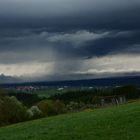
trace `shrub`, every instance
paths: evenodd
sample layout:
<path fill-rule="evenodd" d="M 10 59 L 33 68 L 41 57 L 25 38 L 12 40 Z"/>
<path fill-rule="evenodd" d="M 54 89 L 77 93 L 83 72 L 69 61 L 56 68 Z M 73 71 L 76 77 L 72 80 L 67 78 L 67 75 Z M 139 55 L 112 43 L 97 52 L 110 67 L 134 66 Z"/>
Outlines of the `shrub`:
<path fill-rule="evenodd" d="M 42 115 L 42 111 L 37 107 L 39 106 L 32 106 L 31 108 L 27 110 L 28 115 L 29 119 L 33 119 L 40 118 Z"/>
<path fill-rule="evenodd" d="M 27 114 L 26 107 L 23 106 L 21 102 L 20 102 L 14 97 L 4 97 L 0 99 L 0 124 L 7 124 L 19 122 L 23 121 L 27 119 Z"/>
<path fill-rule="evenodd" d="M 38 108 L 42 111 L 43 115 L 43 116 L 47 116 L 56 115 L 62 113 L 66 112 L 65 111 L 65 106 L 62 102 L 58 101 L 46 100 L 44 100 L 42 101 L 37 104 Z"/>
<path fill-rule="evenodd" d="M 61 114 L 66 112 L 65 104 L 62 102 L 58 100 L 57 100 L 53 102 L 54 108 L 55 108 L 56 114 Z"/>
<path fill-rule="evenodd" d="M 44 116 L 48 116 L 55 115 L 56 114 L 54 106 L 53 107 L 52 101 L 48 100 L 44 100 L 42 101 L 37 104 L 38 108 L 42 111 L 43 115 Z"/>

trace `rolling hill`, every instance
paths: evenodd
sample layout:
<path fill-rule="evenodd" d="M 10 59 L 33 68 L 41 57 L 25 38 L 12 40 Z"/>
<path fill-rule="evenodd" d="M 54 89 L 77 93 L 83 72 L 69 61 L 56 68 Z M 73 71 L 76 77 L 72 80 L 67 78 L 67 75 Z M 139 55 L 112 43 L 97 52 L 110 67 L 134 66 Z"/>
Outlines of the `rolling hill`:
<path fill-rule="evenodd" d="M 53 117 L 45 118 L 37 120 L 21 123 L 1 128 L 0 129 L 0 139 L 3 140 L 95 140 L 139 140 L 140 136 L 140 101 L 136 102 L 114 107 L 100 109 L 92 110 L 86 110 L 82 112 L 78 113 L 73 113 L 61 115 Z"/>
<path fill-rule="evenodd" d="M 10 87 L 14 86 L 12 87 L 19 86 L 38 86 L 59 87 L 65 86 L 76 87 L 90 86 L 97 87 L 103 87 L 107 86 L 109 87 L 116 86 L 129 85 L 133 85 L 140 86 L 140 76 L 125 76 L 123 77 L 114 77 L 106 78 L 94 79 L 78 80 L 61 81 L 52 81 L 36 82 L 30 82 L 20 83 L 4 84 L 0 84 L 0 87 Z"/>

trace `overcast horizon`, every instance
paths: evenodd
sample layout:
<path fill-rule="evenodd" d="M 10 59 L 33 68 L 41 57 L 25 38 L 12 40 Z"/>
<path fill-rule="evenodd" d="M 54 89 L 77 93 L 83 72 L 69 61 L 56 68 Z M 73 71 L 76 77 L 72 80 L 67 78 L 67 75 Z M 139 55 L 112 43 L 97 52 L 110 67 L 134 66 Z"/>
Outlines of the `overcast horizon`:
<path fill-rule="evenodd" d="M 116 0 L 118 1 L 110 0 L 0 0 L 0 75 L 9 76 L 19 78 L 24 81 L 61 80 L 69 80 L 107 77 L 116 76 L 140 75 L 140 0 Z"/>

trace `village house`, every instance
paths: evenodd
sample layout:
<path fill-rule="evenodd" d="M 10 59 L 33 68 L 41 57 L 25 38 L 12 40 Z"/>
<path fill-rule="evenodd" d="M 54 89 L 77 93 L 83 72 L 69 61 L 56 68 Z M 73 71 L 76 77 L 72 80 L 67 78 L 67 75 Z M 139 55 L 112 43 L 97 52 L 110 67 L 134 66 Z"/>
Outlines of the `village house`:
<path fill-rule="evenodd" d="M 126 103 L 126 97 L 124 95 L 120 95 L 118 96 L 107 96 L 101 97 L 101 101 L 100 99 L 101 103 L 101 106 L 104 106 L 117 105 Z"/>

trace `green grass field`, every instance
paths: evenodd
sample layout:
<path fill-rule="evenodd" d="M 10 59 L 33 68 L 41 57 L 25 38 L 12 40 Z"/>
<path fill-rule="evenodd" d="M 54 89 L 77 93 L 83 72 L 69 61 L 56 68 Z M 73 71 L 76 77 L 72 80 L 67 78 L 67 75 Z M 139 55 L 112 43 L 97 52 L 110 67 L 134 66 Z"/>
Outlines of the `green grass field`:
<path fill-rule="evenodd" d="M 44 97 L 48 98 L 53 95 L 63 93 L 63 91 L 59 91 L 55 88 L 49 88 L 51 89 L 42 90 L 38 90 L 34 92 L 32 92 L 36 94 L 40 97 Z"/>
<path fill-rule="evenodd" d="M 82 112 L 78 113 L 74 113 L 63 115 L 47 118 L 42 119 L 28 122 L 21 123 L 14 125 L 9 126 L 0 128 L 0 140 L 139 140 L 140 138 L 140 103 L 138 100 L 137 102 L 115 107 L 101 109 L 91 110 L 86 110 Z"/>

